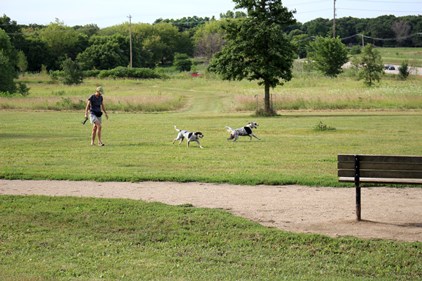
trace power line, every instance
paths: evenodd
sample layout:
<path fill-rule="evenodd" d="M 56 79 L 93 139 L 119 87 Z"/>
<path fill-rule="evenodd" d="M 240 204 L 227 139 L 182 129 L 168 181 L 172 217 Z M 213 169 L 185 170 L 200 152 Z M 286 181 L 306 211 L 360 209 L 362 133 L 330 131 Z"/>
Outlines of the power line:
<path fill-rule="evenodd" d="M 380 38 L 368 36 L 360 33 L 345 37 L 339 39 L 342 41 L 350 39 L 356 37 L 361 37 L 377 41 L 391 41 L 408 39 L 413 37 L 420 36 L 422 37 L 422 32 L 418 32 L 407 36 L 394 38 Z M 306 38 L 303 38 L 303 39 L 296 41 L 298 42 L 314 40 L 317 36 L 310 36 Z"/>
<path fill-rule="evenodd" d="M 384 10 L 380 10 L 366 9 L 362 9 L 346 8 L 337 8 L 340 10 L 350 10 L 357 11 L 374 12 L 381 12 L 386 13 L 384 12 L 393 13 L 416 13 L 419 12 L 414 10 L 412 11 L 401 11 L 393 10 L 395 11 Z"/>
<path fill-rule="evenodd" d="M 376 0 L 350 0 L 348 1 L 346 0 L 346 2 L 357 2 L 374 3 L 386 3 L 391 4 L 392 2 L 393 1 Z M 405 1 L 401 1 L 397 4 L 420 4 L 420 0 L 416 0 L 415 2 Z"/>

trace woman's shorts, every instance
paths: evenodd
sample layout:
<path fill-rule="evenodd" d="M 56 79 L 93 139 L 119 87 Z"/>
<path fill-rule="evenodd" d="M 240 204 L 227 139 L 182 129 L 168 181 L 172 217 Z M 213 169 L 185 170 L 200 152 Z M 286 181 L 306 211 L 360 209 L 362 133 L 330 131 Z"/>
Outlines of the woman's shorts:
<path fill-rule="evenodd" d="M 90 123 L 93 124 L 101 124 L 102 122 L 102 118 L 100 117 L 95 116 L 92 112 L 90 115 Z"/>

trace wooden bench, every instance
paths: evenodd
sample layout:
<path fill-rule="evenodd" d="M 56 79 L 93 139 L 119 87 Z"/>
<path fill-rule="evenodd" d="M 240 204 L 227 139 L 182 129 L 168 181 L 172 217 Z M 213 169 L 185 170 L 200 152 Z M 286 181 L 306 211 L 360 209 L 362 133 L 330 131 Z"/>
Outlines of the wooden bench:
<path fill-rule="evenodd" d="M 339 182 L 352 182 L 355 184 L 356 192 L 356 210 L 357 220 L 361 221 L 361 183 L 403 184 L 422 184 L 422 157 L 418 156 L 397 156 L 375 155 L 338 155 L 338 174 Z"/>

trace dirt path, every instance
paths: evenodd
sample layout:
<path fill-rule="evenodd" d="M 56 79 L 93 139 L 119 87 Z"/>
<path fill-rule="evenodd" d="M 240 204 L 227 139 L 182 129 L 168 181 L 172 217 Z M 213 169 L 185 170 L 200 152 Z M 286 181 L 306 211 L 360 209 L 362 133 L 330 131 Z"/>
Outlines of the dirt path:
<path fill-rule="evenodd" d="M 364 238 L 377 238 L 407 241 L 422 241 L 422 188 L 363 188 L 362 193 L 362 222 L 355 222 L 354 189 L 350 188 L 315 188 L 299 186 L 242 186 L 222 184 L 156 182 L 125 183 L 115 182 L 109 182 L 101 183 L 84 181 L 80 182 L 60 181 L 18 181 L 0 180 L 0 194 L 19 195 L 76 196 L 87 197 L 112 198 L 124 198 L 154 202 L 161 202 L 172 205 L 191 204 L 197 207 L 216 208 L 222 208 L 236 215 L 250 219 L 264 225 L 294 232 L 315 233 L 325 234 L 333 237 L 342 236 L 354 236 Z"/>

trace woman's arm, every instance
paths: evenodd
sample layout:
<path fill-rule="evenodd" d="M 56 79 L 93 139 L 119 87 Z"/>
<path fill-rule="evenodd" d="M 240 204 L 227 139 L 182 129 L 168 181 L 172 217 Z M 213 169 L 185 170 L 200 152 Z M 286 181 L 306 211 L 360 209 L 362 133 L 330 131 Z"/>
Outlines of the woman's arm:
<path fill-rule="evenodd" d="M 85 110 L 85 116 L 87 119 L 88 115 L 88 112 L 90 108 L 90 100 L 88 100 L 87 103 Z"/>
<path fill-rule="evenodd" d="M 102 110 L 104 113 L 107 119 L 108 119 L 108 115 L 105 109 L 104 102 L 101 103 Z"/>

